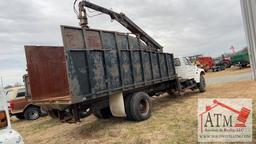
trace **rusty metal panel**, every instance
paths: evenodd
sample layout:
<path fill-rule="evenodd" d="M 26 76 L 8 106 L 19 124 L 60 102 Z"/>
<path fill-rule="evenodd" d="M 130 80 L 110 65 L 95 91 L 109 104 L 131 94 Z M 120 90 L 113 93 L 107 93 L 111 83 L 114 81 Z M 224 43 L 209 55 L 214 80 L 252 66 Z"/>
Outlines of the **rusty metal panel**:
<path fill-rule="evenodd" d="M 142 77 L 143 79 L 142 74 L 142 69 L 141 62 L 140 53 L 138 52 L 134 52 L 133 55 L 133 64 L 134 74 L 135 82 L 141 82 L 143 81 Z"/>
<path fill-rule="evenodd" d="M 153 68 L 151 69 L 153 69 L 153 73 L 154 79 L 159 79 L 160 77 L 159 65 L 158 62 L 157 53 L 152 53 L 152 64 Z"/>
<path fill-rule="evenodd" d="M 115 33 L 106 32 L 102 32 L 103 45 L 104 49 L 107 49 L 116 50 L 117 46 L 116 48 L 116 40 L 114 34 Z"/>
<path fill-rule="evenodd" d="M 101 90 L 105 90 L 107 87 L 105 79 L 104 63 L 103 54 L 104 53 L 97 51 L 91 51 L 89 56 L 91 63 L 91 71 L 92 77 L 91 75 L 92 83 L 92 92 L 101 91 Z M 85 85 L 82 87 L 86 87 Z"/>
<path fill-rule="evenodd" d="M 117 44 L 120 48 L 120 49 L 124 50 L 128 50 L 129 48 L 127 36 L 123 34 L 117 34 Z"/>
<path fill-rule="evenodd" d="M 85 44 L 84 40 L 83 33 L 80 29 L 72 28 L 74 29 L 66 29 L 65 31 L 61 31 L 64 33 L 62 33 L 63 37 L 63 41 L 66 48 L 71 49 L 85 49 L 85 45 L 83 44 Z"/>
<path fill-rule="evenodd" d="M 25 50 L 27 62 L 27 67 L 31 89 L 32 99 L 36 101 L 38 100 L 51 99 L 53 98 L 58 99 L 59 97 L 68 96 L 69 94 L 69 88 L 67 76 L 67 72 L 65 63 L 66 63 L 64 54 L 64 50 L 63 47 L 59 47 L 37 46 L 25 46 Z"/>
<path fill-rule="evenodd" d="M 93 49 L 102 49 L 102 45 L 99 32 L 97 31 L 85 31 L 85 43 L 86 43 L 88 48 Z"/>
<path fill-rule="evenodd" d="M 121 86 L 120 76 L 119 67 L 117 55 L 117 52 L 115 51 L 107 51 L 106 54 L 107 58 L 106 62 L 107 72 L 109 74 L 110 86 L 111 89 L 117 88 Z"/>
<path fill-rule="evenodd" d="M 85 54 L 80 52 L 75 51 L 71 53 L 73 54 L 67 54 L 67 55 L 72 63 L 70 63 L 68 68 L 70 80 L 71 85 L 72 89 L 76 89 L 73 92 L 74 95 L 85 95 L 90 93 L 89 83 L 89 79 L 88 70 L 87 71 L 88 65 L 85 56 Z M 80 86 L 85 86 L 82 88 L 80 88 Z"/>
<path fill-rule="evenodd" d="M 165 60 L 165 55 L 163 54 L 159 54 L 159 59 L 161 72 L 162 79 L 164 77 L 168 77 L 167 68 L 166 66 L 167 64 Z"/>
<path fill-rule="evenodd" d="M 125 85 L 129 85 L 132 84 L 133 81 L 131 68 L 132 64 L 131 66 L 131 60 L 129 55 L 130 55 L 129 51 L 123 51 L 121 54 L 122 60 L 121 58 L 121 62 L 123 74 L 122 73 L 124 83 Z"/>
<path fill-rule="evenodd" d="M 138 49 L 139 49 L 139 43 L 137 38 L 135 37 L 129 36 L 129 45 L 131 50 Z"/>
<path fill-rule="evenodd" d="M 172 54 L 168 54 L 167 57 L 167 66 L 169 73 L 169 77 L 175 75 L 176 74 L 175 69 L 174 62 L 173 58 L 174 59 Z"/>
<path fill-rule="evenodd" d="M 151 63 L 150 58 L 150 53 L 148 52 L 144 52 L 143 55 L 144 68 L 146 81 L 149 81 L 153 79 L 152 70 L 151 64 L 149 63 Z"/>

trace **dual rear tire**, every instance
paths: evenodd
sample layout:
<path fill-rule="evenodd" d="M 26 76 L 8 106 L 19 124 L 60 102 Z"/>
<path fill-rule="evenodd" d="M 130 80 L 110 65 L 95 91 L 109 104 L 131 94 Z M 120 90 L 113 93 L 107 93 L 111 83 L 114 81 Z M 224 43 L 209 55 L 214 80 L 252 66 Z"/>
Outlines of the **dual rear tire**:
<path fill-rule="evenodd" d="M 125 96 L 124 100 L 126 116 L 128 120 L 139 121 L 148 120 L 146 119 L 150 118 L 152 110 L 151 101 L 148 94 L 144 92 L 138 92 L 130 95 Z M 99 119 L 105 119 L 113 117 L 109 105 L 104 107 L 99 108 L 99 104 L 93 107 L 92 106 L 92 111 L 93 115 Z"/>
<path fill-rule="evenodd" d="M 150 118 L 152 111 L 152 104 L 148 94 L 144 92 L 138 92 L 131 95 L 126 96 L 125 99 L 125 109 L 128 121 L 129 120 L 139 121 L 148 120 L 146 119 Z"/>

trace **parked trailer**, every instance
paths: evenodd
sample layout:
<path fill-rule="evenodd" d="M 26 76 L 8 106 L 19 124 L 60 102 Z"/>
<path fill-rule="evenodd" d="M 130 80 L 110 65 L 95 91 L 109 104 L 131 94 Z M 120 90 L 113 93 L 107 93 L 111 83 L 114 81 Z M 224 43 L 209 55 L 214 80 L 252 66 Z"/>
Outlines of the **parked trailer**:
<path fill-rule="evenodd" d="M 238 52 L 232 56 L 231 55 L 231 59 L 232 65 L 237 66 L 241 68 L 242 68 L 248 65 L 249 64 L 250 64 L 249 56 L 248 51 L 246 48 L 245 50 Z"/>

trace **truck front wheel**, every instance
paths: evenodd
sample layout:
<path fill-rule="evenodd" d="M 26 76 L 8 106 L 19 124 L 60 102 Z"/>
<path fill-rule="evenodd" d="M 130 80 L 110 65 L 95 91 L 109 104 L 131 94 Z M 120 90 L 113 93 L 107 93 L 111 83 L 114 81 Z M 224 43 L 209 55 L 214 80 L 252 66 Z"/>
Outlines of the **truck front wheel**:
<path fill-rule="evenodd" d="M 35 120 L 39 118 L 40 116 L 40 109 L 36 107 L 29 107 L 25 110 L 24 115 L 25 119 L 28 120 Z"/>
<path fill-rule="evenodd" d="M 200 92 L 205 92 L 206 90 L 206 84 L 204 76 L 201 74 L 200 77 L 200 82 L 198 83 L 198 87 Z"/>
<path fill-rule="evenodd" d="M 130 114 L 133 120 L 138 121 L 142 121 L 148 119 L 151 115 L 152 108 L 151 104 L 152 105 L 148 94 L 144 92 L 138 92 L 134 94 L 133 94 L 130 101 Z"/>

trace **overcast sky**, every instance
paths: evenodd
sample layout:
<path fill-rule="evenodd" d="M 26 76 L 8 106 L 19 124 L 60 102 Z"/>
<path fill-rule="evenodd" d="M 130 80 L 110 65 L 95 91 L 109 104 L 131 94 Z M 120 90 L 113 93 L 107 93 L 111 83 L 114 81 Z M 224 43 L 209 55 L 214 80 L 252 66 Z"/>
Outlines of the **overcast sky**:
<path fill-rule="evenodd" d="M 145 31 L 165 47 L 163 51 L 173 53 L 180 56 L 186 56 L 196 54 L 202 54 L 206 55 L 217 56 L 225 52 L 230 52 L 229 48 L 233 45 L 237 49 L 243 48 L 246 44 L 239 0 L 148 0 L 107 0 L 92 0 L 90 1 L 118 12 L 123 12 Z M 67 25 L 78 26 L 78 21 L 72 9 L 73 4 L 73 0 L 13 0 L 7 1 L 0 1 L 0 76 L 2 76 L 5 84 L 12 84 L 18 81 L 22 83 L 22 76 L 25 72 L 26 66 L 26 61 L 24 51 L 24 45 L 54 45 L 58 46 L 62 44 L 60 29 L 60 25 Z M 110 22 L 110 18 L 104 14 L 100 16 L 89 18 L 89 23 L 90 27 L 95 28 L 128 32 L 116 22 Z M 89 13 L 90 16 L 98 13 Z"/>

